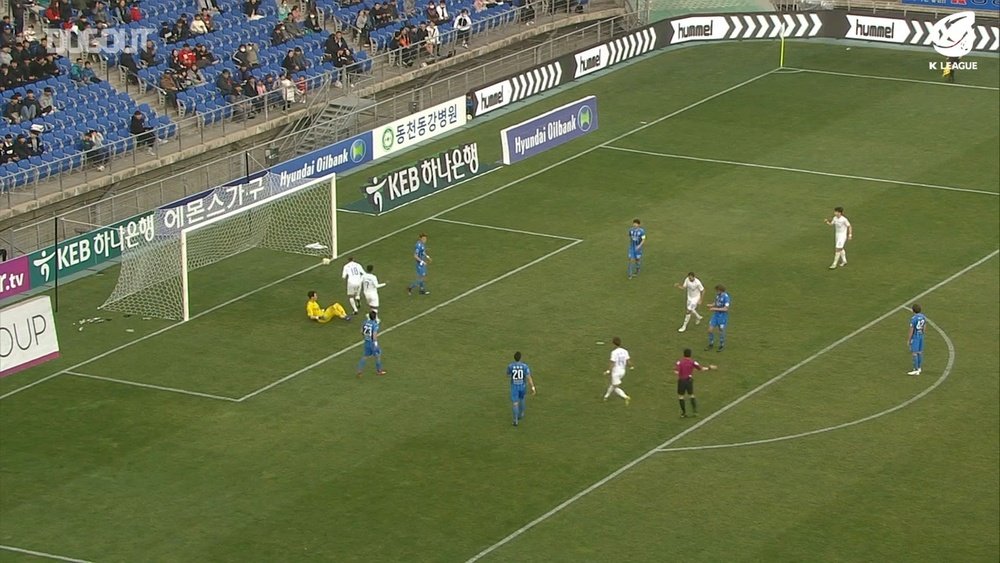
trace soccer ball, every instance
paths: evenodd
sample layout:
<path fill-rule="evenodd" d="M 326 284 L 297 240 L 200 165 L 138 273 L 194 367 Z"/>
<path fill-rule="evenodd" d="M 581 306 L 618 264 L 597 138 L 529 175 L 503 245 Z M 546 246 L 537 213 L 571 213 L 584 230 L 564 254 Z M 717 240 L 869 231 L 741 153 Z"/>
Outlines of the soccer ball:
<path fill-rule="evenodd" d="M 331 263 L 331 259 L 329 258 L 323 258 L 322 260 L 322 264 L 324 265 L 328 265 Z"/>

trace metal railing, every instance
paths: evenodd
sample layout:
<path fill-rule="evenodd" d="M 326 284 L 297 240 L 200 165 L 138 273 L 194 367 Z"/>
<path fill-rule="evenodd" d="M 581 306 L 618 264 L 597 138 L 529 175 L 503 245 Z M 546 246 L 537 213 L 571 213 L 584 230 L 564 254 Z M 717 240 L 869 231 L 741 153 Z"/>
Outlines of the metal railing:
<path fill-rule="evenodd" d="M 898 1 L 888 0 L 772 0 L 772 4 L 777 11 L 800 11 L 823 9 L 839 9 L 851 12 L 884 13 L 897 13 L 905 16 L 911 13 L 922 14 L 931 14 L 935 17 L 944 16 L 960 11 L 967 10 L 967 8 L 945 5 L 904 4 Z M 978 18 L 1000 19 L 1000 12 L 988 10 L 980 10 L 976 12 Z"/>
<path fill-rule="evenodd" d="M 590 45 L 612 39 L 628 32 L 630 23 L 638 21 L 634 13 L 599 21 L 577 29 L 569 30 L 540 44 L 526 48 L 414 89 L 396 94 L 369 107 L 355 110 L 355 118 L 347 121 L 346 129 L 339 130 L 337 137 L 328 137 L 327 145 L 414 113 L 414 101 L 420 108 L 434 105 L 465 94 L 471 89 Z M 99 201 L 59 215 L 59 241 L 87 231 L 97 225 L 108 225 L 192 194 L 207 190 L 266 168 L 268 164 L 295 158 L 295 143 L 285 141 L 304 135 L 304 131 L 296 131 L 262 144 L 193 168 L 186 168 L 168 177 L 121 193 L 110 195 Z M 26 225 L 15 227 L 10 237 L 16 254 L 24 254 L 54 244 L 56 235 L 52 218 L 48 217 Z M 321 122 L 312 127 L 324 127 Z"/>
<path fill-rule="evenodd" d="M 194 154 L 208 142 L 221 140 L 243 131 L 264 132 L 269 128 L 260 126 L 279 117 L 303 117 L 315 108 L 348 94 L 369 90 L 373 93 L 379 84 L 413 70 L 419 70 L 427 60 L 423 46 L 414 44 L 417 57 L 411 68 L 401 71 L 398 65 L 403 63 L 406 49 L 380 51 L 370 58 L 370 70 L 358 73 L 335 71 L 305 79 L 305 90 L 295 104 L 276 103 L 281 91 L 272 91 L 257 98 L 248 98 L 210 111 L 176 119 L 169 124 L 153 129 L 150 133 L 156 140 L 146 156 L 138 149 L 135 136 L 106 143 L 103 148 L 108 158 L 96 154 L 91 158 L 79 153 L 0 177 L 0 207 L 8 208 L 55 193 L 81 193 L 86 186 L 95 180 L 110 183 L 109 175 L 134 169 L 144 164 L 152 170 L 162 158 L 185 151 Z M 497 31 L 506 33 L 511 26 L 528 20 L 527 8 L 519 8 L 479 21 L 473 15 L 473 31 L 480 29 L 479 33 L 472 36 L 473 41 L 482 42 L 485 35 Z M 576 13 L 576 2 L 533 2 L 534 11 L 530 19 L 539 24 L 558 21 Z M 452 49 L 457 45 L 458 31 L 452 30 L 441 36 L 441 49 Z M 251 109 L 256 110 L 256 117 L 251 119 L 248 114 Z"/>

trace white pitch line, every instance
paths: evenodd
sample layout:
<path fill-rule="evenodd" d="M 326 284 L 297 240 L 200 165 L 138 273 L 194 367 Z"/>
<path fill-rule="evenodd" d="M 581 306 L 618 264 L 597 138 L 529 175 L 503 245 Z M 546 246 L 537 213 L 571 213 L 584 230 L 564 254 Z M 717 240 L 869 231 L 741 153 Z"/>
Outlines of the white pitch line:
<path fill-rule="evenodd" d="M 4 550 L 33 556 L 72 563 L 92 563 L 86 560 L 67 557 L 48 553 L 5 545 L 0 545 L 0 550 Z"/>
<path fill-rule="evenodd" d="M 948 358 L 946 366 L 941 376 L 931 385 L 913 397 L 897 405 L 874 414 L 852 421 L 828 427 L 800 433 L 773 438 L 734 443 L 657 449 L 658 453 L 679 452 L 724 449 L 759 445 L 791 440 L 825 433 L 858 425 L 891 414 L 908 406 L 919 400 L 940 386 L 951 374 L 956 356 L 954 344 L 950 337 L 937 325 L 928 318 L 928 324 L 934 328 L 944 339 L 948 350 Z M 910 311 L 905 306 L 901 310 Z"/>
<path fill-rule="evenodd" d="M 551 234 L 529 231 L 489 225 L 439 218 L 434 218 L 430 220 L 447 223 L 478 228 L 501 231 L 519 234 L 556 239 L 570 241 L 580 242 L 582 239 Z"/>
<path fill-rule="evenodd" d="M 66 371 L 65 374 L 78 377 L 98 380 L 138 387 L 158 390 L 199 397 L 230 402 L 239 402 L 238 399 L 205 393 L 169 387 L 126 380 L 71 371 Z"/>
<path fill-rule="evenodd" d="M 349 255 L 388 238 L 409 230 L 429 220 L 434 219 L 535 177 L 592 152 L 604 146 L 618 141 L 628 136 L 695 108 L 716 98 L 772 74 L 776 70 L 771 70 L 741 82 L 628 131 L 600 144 L 589 148 L 502 185 L 492 190 L 386 234 L 354 248 L 340 253 L 340 256 Z M 185 323 L 175 323 L 126 343 L 29 384 L 18 388 L 0 396 L 0 401 L 70 371 L 74 370 L 180 326 Z M 321 264 L 315 264 L 224 302 L 192 316 L 189 321 L 194 320 L 224 307 L 301 275 L 321 266 Z"/>
<path fill-rule="evenodd" d="M 785 70 L 793 70 L 810 73 L 840 76 L 878 80 L 892 81 L 913 83 L 960 88 L 994 91 L 1000 90 L 1000 88 L 987 86 L 930 81 L 917 79 L 912 79 L 850 73 L 791 67 L 786 67 Z"/>
<path fill-rule="evenodd" d="M 922 183 L 873 177 L 834 173 L 789 167 L 701 157 L 668 153 L 664 153 L 630 148 L 611 146 L 604 146 L 605 149 L 657 157 L 677 159 L 762 169 L 773 170 L 821 176 L 867 181 L 871 182 L 913 186 L 932 189 L 979 194 L 983 195 L 1000 196 L 1000 193 L 973 189 Z"/>
<path fill-rule="evenodd" d="M 571 248 L 584 241 L 576 240 L 545 255 L 462 293 L 386 329 L 379 332 L 380 336 L 406 325 L 457 301 L 518 273 L 553 256 Z M 358 341 L 309 365 L 283 377 L 240 398 L 236 402 L 242 402 L 292 379 L 360 346 L 364 342 Z"/>
<path fill-rule="evenodd" d="M 466 563 L 471 563 L 479 560 L 550 518 L 576 502 L 667 447 L 707 424 L 719 416 L 790 374 L 865 331 L 895 313 L 899 306 L 894 306 L 893 309 L 836 341 L 821 350 L 754 388 L 693 425 L 619 468 L 610 474 L 579 492 L 548 511 L 472 557 Z M 910 299 L 906 303 L 914 302 L 956 279 L 976 267 L 996 256 L 1000 250 L 996 250 Z"/>

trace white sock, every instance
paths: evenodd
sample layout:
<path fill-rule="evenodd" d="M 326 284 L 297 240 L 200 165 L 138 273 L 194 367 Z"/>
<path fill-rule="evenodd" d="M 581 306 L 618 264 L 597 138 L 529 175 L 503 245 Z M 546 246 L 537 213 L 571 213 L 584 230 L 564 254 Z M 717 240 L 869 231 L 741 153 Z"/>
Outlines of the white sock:
<path fill-rule="evenodd" d="M 691 315 L 690 313 L 689 313 L 685 315 L 684 321 L 682 327 L 686 327 L 688 325 Z"/>
<path fill-rule="evenodd" d="M 358 312 L 358 308 L 356 304 L 356 300 L 353 296 L 349 298 L 350 305 L 352 308 L 354 314 L 356 315 Z"/>
<path fill-rule="evenodd" d="M 700 321 L 703 317 L 695 311 L 692 311 L 691 314 L 692 314 Z"/>
<path fill-rule="evenodd" d="M 624 398 L 628 398 L 628 396 L 622 389 L 618 387 L 614 387 L 614 392 L 620 397 Z"/>
<path fill-rule="evenodd" d="M 613 385 L 609 385 L 605 395 L 604 394 L 604 399 L 608 399 L 615 388 Z"/>
<path fill-rule="evenodd" d="M 841 259 L 841 264 L 846 264 L 847 262 L 846 254 L 846 250 L 842 250 L 840 251 Z"/>
<path fill-rule="evenodd" d="M 835 251 L 835 256 L 832 265 L 835 266 L 838 264 L 839 260 L 840 253 L 839 251 Z"/>

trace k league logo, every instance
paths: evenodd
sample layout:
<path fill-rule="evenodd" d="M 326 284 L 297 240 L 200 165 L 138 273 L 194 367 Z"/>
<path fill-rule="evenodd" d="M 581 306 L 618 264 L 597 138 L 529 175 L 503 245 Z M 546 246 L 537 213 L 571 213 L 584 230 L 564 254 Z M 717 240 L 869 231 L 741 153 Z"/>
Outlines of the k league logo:
<path fill-rule="evenodd" d="M 392 128 L 386 128 L 383 132 L 381 141 L 383 148 L 387 151 L 391 149 L 395 141 L 395 135 Z"/>
<path fill-rule="evenodd" d="M 937 53 L 945 57 L 962 57 L 970 53 L 973 49 L 976 37 L 974 31 L 975 13 L 971 11 L 965 11 L 950 15 L 936 22 L 931 30 L 933 46 Z"/>

